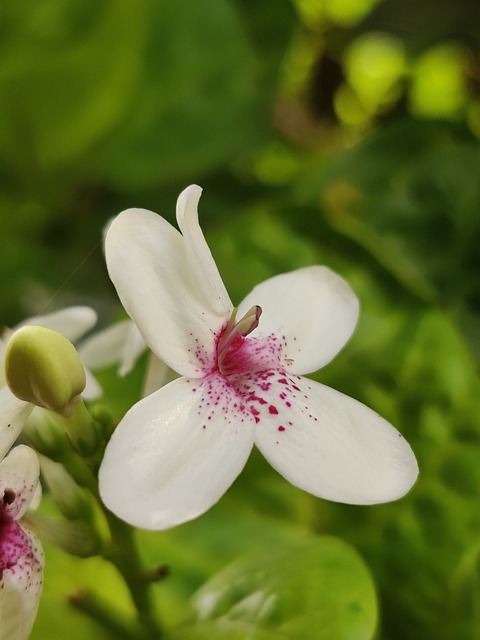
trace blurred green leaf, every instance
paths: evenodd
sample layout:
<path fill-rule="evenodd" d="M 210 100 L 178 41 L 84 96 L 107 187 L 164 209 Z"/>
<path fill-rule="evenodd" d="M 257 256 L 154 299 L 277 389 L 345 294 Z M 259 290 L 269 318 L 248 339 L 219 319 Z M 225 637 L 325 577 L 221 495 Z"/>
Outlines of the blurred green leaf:
<path fill-rule="evenodd" d="M 149 29 L 144 46 L 143 64 L 138 80 L 138 87 L 131 92 L 130 112 L 111 137 L 92 158 L 94 174 L 123 190 L 149 187 L 161 181 L 184 180 L 194 174 L 199 177 L 261 143 L 266 122 L 266 106 L 270 97 L 268 87 L 260 84 L 261 68 L 237 15 L 228 0 L 215 0 L 207 4 L 199 0 L 189 0 L 179 3 L 174 0 L 165 0 L 160 3 L 153 3 L 148 13 Z"/>
<path fill-rule="evenodd" d="M 241 621 L 220 620 L 222 621 L 196 623 L 195 625 L 187 625 L 179 627 L 177 631 L 169 632 L 167 640 L 244 640 L 248 637 L 248 640 L 286 640 L 285 634 L 263 629 L 259 629 L 253 625 L 248 624 Z"/>
<path fill-rule="evenodd" d="M 380 264 L 411 292 L 429 302 L 434 302 L 446 308 L 455 319 L 476 360 L 480 365 L 480 261 L 478 249 L 480 241 L 480 220 L 478 213 L 480 194 L 480 174 L 472 168 L 480 165 L 480 148 L 478 144 L 455 136 L 454 130 L 444 125 L 406 121 L 375 134 L 327 168 L 311 175 L 304 180 L 299 189 L 306 198 L 322 198 L 323 209 L 333 227 L 351 238 L 374 256 Z"/>
<path fill-rule="evenodd" d="M 148 20 L 148 0 L 142 0 L 134 5 L 127 0 L 111 1 L 101 4 L 68 0 L 60 4 L 52 1 L 38 3 L 25 0 L 9 6 L 3 5 L 0 14 L 1 25 L 6 36 L 2 41 L 0 61 L 0 85 L 2 96 L 0 107 L 2 140 L 5 145 L 3 159 L 15 167 L 22 180 L 33 186 L 42 171 L 59 170 L 76 161 L 103 136 L 117 124 L 138 88 L 138 76 L 141 65 L 141 49 Z"/>
<path fill-rule="evenodd" d="M 248 638 L 264 638 L 263 630 L 275 630 L 287 639 L 318 640 L 320 629 L 322 640 L 372 639 L 376 623 L 376 603 L 374 587 L 368 572 L 362 561 L 353 549 L 340 540 L 324 537 L 273 550 L 238 561 L 215 576 L 194 595 L 193 604 L 199 621 L 216 620 L 220 631 L 225 621 L 246 623 L 253 626 Z"/>

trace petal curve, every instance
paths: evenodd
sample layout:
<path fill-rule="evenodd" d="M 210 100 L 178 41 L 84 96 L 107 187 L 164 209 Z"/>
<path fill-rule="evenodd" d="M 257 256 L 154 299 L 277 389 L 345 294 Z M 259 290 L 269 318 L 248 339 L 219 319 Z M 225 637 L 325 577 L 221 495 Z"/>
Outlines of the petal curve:
<path fill-rule="evenodd" d="M 190 185 L 178 196 L 176 211 L 177 221 L 185 242 L 186 255 L 193 275 L 206 300 L 209 300 L 212 308 L 216 313 L 222 316 L 229 316 L 232 310 L 232 304 L 213 257 L 204 236 L 198 221 L 198 203 L 203 189 L 197 185 Z"/>
<path fill-rule="evenodd" d="M 216 335 L 229 317 L 220 315 L 213 309 L 193 277 L 181 234 L 163 218 L 149 211 L 138 209 L 130 209 L 118 215 L 108 229 L 105 245 L 107 268 L 123 305 L 137 326 L 148 345 L 156 355 L 178 373 L 192 377 L 201 377 L 213 366 Z"/>
<path fill-rule="evenodd" d="M 74 306 L 61 309 L 48 314 L 35 316 L 22 321 L 15 329 L 28 325 L 35 325 L 44 327 L 58 332 L 73 342 L 75 342 L 94 326 L 97 320 L 97 314 L 92 308 L 85 306 Z"/>
<path fill-rule="evenodd" d="M 255 443 L 272 466 L 291 483 L 312 494 L 329 500 L 351 504 L 374 504 L 398 499 L 408 492 L 418 476 L 418 466 L 411 448 L 398 431 L 376 413 L 361 403 L 322 384 L 297 376 L 290 376 L 287 384 L 281 385 L 289 407 L 280 409 L 274 420 L 263 418 L 257 430 Z"/>
<path fill-rule="evenodd" d="M 274 334 L 278 336 L 285 336 L 287 344 L 284 355 L 291 363 L 287 365 L 288 370 L 297 374 L 304 374 L 313 372 L 324 366 L 341 350 L 352 334 L 356 325 L 359 311 L 359 301 L 345 280 L 326 267 L 322 266 L 311 266 L 273 277 L 257 285 L 239 305 L 237 317 L 241 318 L 253 305 L 258 305 L 263 309 L 256 335 Z"/>
<path fill-rule="evenodd" d="M 33 405 L 17 398 L 13 394 L 8 387 L 4 387 L 0 392 L 0 414 L 1 418 L 0 425 L 0 460 L 1 460 L 20 434 L 27 419 L 33 409 Z"/>
<path fill-rule="evenodd" d="M 99 473 L 100 493 L 105 505 L 117 515 L 133 525 L 148 529 L 166 529 L 195 518 L 213 506 L 233 482 L 244 466 L 253 445 L 254 431 L 253 421 L 239 425 L 232 422 L 228 413 L 219 411 L 207 422 L 207 404 L 204 384 L 198 381 L 182 378 L 172 382 L 134 405 L 119 424 L 108 445 Z"/>

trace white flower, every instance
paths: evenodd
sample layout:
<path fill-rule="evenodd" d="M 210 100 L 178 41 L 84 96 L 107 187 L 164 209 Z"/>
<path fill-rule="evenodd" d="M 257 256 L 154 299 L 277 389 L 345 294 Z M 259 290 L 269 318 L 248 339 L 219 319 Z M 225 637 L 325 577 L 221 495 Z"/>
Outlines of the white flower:
<path fill-rule="evenodd" d="M 154 354 L 182 376 L 135 404 L 120 423 L 108 445 L 100 471 L 100 491 L 105 504 L 122 519 L 144 528 L 165 529 L 189 520 L 205 512 L 221 497 L 243 468 L 254 443 L 278 472 L 293 484 L 317 496 L 351 504 L 370 504 L 393 500 L 407 493 L 417 477 L 418 469 L 414 455 L 402 436 L 388 423 L 364 405 L 328 387 L 303 377 L 328 363 L 350 338 L 357 320 L 359 302 L 345 281 L 325 267 L 313 266 L 271 278 L 254 288 L 235 312 L 198 223 L 197 205 L 202 190 L 193 184 L 180 195 L 177 205 L 177 219 L 181 234 L 163 218 L 151 212 L 137 209 L 125 211 L 112 222 L 106 237 L 106 257 L 109 273 L 123 304 Z"/>
<path fill-rule="evenodd" d="M 36 536 L 22 524 L 22 519 L 29 507 L 33 507 L 39 496 L 39 463 L 35 451 L 24 445 L 20 445 L 12 450 L 0 463 L 0 640 L 23 640 L 28 638 L 35 619 L 42 590 L 44 558 L 40 543 Z M 5 450 L 0 449 L 0 459 L 5 454 Z"/>

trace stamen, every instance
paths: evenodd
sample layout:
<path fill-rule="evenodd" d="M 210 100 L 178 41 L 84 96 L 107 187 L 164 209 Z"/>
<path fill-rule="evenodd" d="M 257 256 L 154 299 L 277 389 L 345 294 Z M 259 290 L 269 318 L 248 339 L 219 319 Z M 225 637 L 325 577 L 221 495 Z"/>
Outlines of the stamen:
<path fill-rule="evenodd" d="M 222 364 L 229 351 L 232 344 L 237 337 L 239 339 L 244 338 L 257 328 L 262 311 L 261 306 L 254 305 L 242 318 L 239 322 L 235 324 L 235 320 L 237 309 L 234 309 L 224 332 L 219 341 L 217 348 L 217 365 L 219 370 L 222 371 Z"/>
<path fill-rule="evenodd" d="M 261 307 L 255 304 L 244 316 L 237 324 L 235 328 L 237 332 L 244 337 L 246 336 L 258 327 L 259 321 L 262 311 Z"/>

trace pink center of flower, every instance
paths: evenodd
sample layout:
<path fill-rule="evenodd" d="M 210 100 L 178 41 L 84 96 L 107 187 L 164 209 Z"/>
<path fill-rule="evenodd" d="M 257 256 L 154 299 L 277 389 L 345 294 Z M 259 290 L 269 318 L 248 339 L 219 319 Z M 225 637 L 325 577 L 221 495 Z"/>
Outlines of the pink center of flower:
<path fill-rule="evenodd" d="M 16 497 L 15 493 L 10 489 L 5 489 L 3 498 L 0 502 L 0 581 L 3 577 L 3 571 L 8 570 L 15 571 L 21 558 L 32 554 L 29 543 L 29 539 L 18 523 L 13 519 L 8 510 L 8 506 L 14 502 Z"/>
<path fill-rule="evenodd" d="M 262 418 L 267 418 L 269 423 L 274 422 L 279 433 L 283 432 L 294 423 L 293 412 L 294 404 L 303 413 L 310 413 L 305 403 L 306 399 L 298 385 L 300 377 L 288 375 L 286 370 L 289 360 L 285 358 L 287 344 L 285 335 L 250 336 L 257 327 L 262 311 L 259 306 L 255 306 L 236 324 L 234 314 L 221 333 L 217 341 L 215 364 L 202 381 L 202 397 L 198 409 L 199 416 L 203 418 L 202 428 L 206 429 L 209 422 L 219 414 L 223 414 L 223 418 L 230 423 L 237 424 L 253 419 L 258 425 Z"/>

